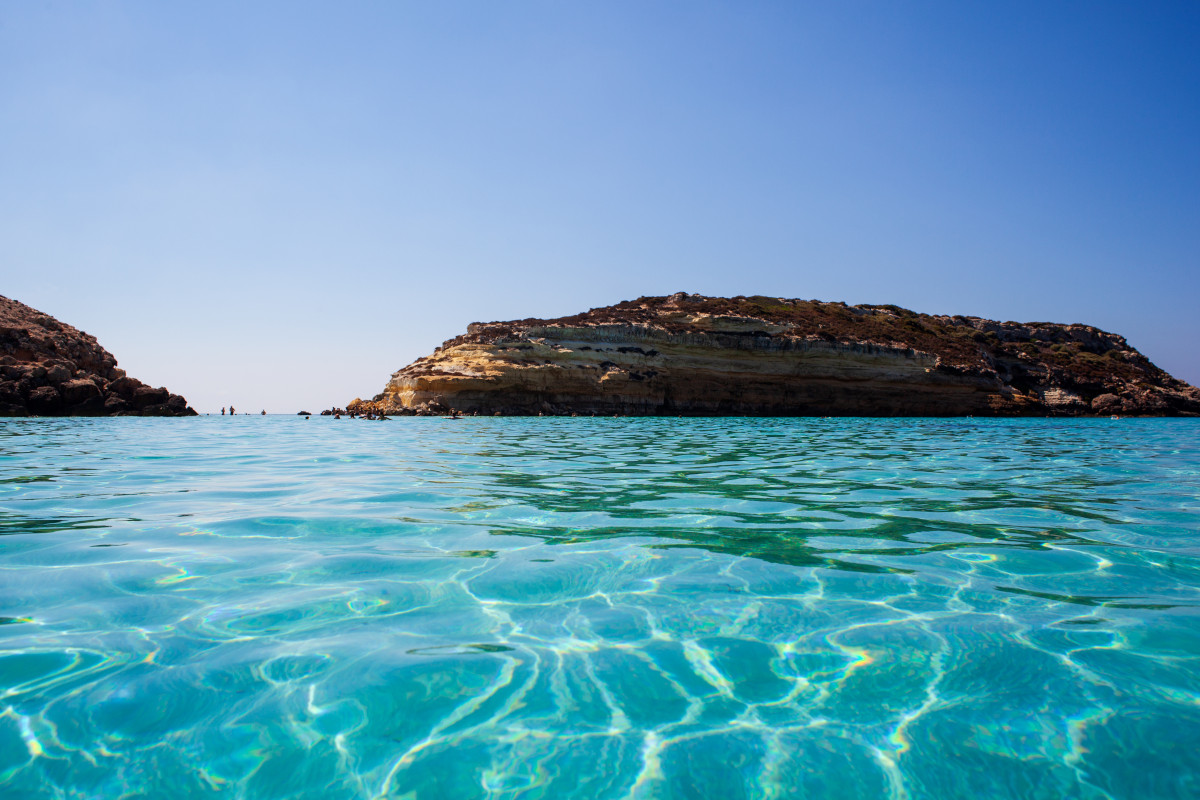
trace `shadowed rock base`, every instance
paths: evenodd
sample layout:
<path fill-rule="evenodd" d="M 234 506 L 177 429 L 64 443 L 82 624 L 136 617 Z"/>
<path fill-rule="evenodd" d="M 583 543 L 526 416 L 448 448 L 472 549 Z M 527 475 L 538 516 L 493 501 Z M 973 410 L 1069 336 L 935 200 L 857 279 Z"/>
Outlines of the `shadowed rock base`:
<path fill-rule="evenodd" d="M 974 317 L 922 315 L 893 306 L 861 306 L 767 297 L 714 298 L 681 293 L 667 297 L 647 297 L 569 317 L 471 324 L 467 332 L 395 373 L 380 396 L 346 405 L 355 413 L 442 414 L 454 410 L 470 414 L 782 416 L 817 415 L 904 416 L 1007 415 L 1200 415 L 1200 391 L 1160 370 L 1119 336 L 1086 325 L 998 322 Z"/>

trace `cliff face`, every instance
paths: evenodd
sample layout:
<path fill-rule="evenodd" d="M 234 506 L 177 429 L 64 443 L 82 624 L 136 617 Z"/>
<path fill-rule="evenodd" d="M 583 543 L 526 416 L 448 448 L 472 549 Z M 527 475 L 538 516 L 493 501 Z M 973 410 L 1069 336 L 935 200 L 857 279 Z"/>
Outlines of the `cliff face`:
<path fill-rule="evenodd" d="M 759 415 L 1200 415 L 1200 391 L 1157 368 L 1119 336 L 1084 325 L 998 322 L 972 317 L 922 315 L 893 306 L 863 306 L 761 297 L 714 298 L 681 293 L 667 297 L 646 297 L 562 319 L 477 323 L 427 356 L 394 373 L 383 393 L 357 407 L 395 414 L 460 412 L 490 414 Z"/>
<path fill-rule="evenodd" d="M 110 353 L 100 346 L 95 338 L 19 302 L 0 296 L 0 416 L 93 416 L 108 415 L 187 416 L 196 414 L 183 397 L 169 393 L 166 388 L 154 388 L 127 376 Z"/>

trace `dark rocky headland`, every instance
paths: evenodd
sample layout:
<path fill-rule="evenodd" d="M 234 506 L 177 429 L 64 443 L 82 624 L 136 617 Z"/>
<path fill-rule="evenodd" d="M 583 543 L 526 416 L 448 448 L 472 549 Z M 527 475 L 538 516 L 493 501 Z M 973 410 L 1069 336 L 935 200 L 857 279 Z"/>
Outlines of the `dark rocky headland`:
<path fill-rule="evenodd" d="M 1200 416 L 1200 390 L 1159 369 L 1118 335 L 1080 324 L 998 322 L 974 317 L 918 314 L 892 305 L 863 305 L 764 297 L 715 298 L 681 293 L 665 297 L 645 297 L 569 317 L 470 324 L 468 331 L 393 374 L 384 391 L 369 401 L 355 400 L 346 407 L 355 413 L 550 415 L 646 415 L 1077 416 L 1114 415 Z"/>
<path fill-rule="evenodd" d="M 127 375 L 118 367 L 115 357 L 99 345 L 95 338 L 19 302 L 0 296 L 0 416 L 196 416 L 184 398 L 163 388 L 153 388 Z"/>

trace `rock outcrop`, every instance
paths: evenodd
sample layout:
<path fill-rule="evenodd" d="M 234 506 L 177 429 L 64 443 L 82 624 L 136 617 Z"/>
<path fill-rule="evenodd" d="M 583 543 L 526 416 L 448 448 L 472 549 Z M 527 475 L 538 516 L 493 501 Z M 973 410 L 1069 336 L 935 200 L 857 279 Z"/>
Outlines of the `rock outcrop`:
<path fill-rule="evenodd" d="M 93 416 L 116 415 L 157 416 L 190 416 L 196 414 L 183 397 L 171 393 L 165 388 L 154 388 L 126 375 L 112 355 L 98 344 L 95 338 L 19 302 L 0 296 L 0 416 Z"/>
<path fill-rule="evenodd" d="M 511 414 L 952 416 L 957 415 L 1076 416 L 1099 415 L 1200 415 L 1200 391 L 1160 370 L 1119 336 L 1082 324 L 996 322 L 975 317 L 922 315 L 891 305 L 859 305 L 763 297 L 716 298 L 681 293 L 666 297 L 646 297 L 560 319 L 473 323 L 465 333 L 393 374 L 384 391 L 370 401 L 357 400 L 346 407 L 354 412 Z"/>

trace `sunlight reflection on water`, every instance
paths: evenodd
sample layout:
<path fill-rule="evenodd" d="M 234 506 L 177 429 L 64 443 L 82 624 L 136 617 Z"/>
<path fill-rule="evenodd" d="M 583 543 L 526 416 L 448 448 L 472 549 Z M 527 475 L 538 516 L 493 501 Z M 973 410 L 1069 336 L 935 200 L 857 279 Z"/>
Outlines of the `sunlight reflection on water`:
<path fill-rule="evenodd" d="M 385 422 L 250 418 L 0 420 L 0 781 L 13 796 L 550 798 L 817 797 L 1194 797 L 1200 789 L 1200 425 L 1190 420 L 402 419 Z"/>

